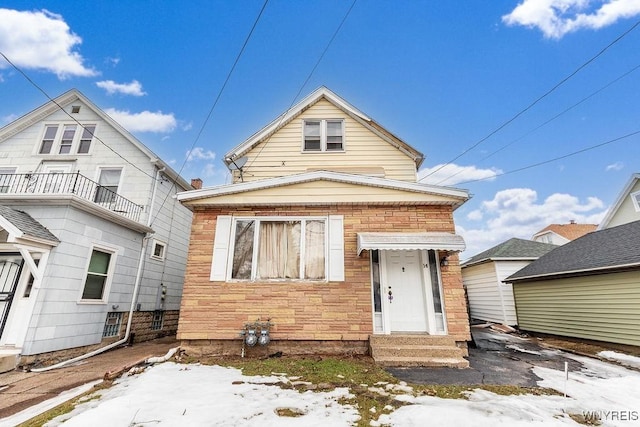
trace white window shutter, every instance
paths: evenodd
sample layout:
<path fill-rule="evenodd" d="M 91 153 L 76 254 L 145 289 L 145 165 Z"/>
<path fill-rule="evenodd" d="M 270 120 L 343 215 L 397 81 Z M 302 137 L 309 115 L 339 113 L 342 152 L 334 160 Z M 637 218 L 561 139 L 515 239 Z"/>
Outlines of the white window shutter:
<path fill-rule="evenodd" d="M 330 215 L 329 218 L 329 270 L 329 281 L 345 281 L 344 266 L 344 238 L 343 215 Z"/>
<path fill-rule="evenodd" d="M 228 261 L 232 221 L 232 216 L 222 215 L 217 217 L 216 229 L 215 234 L 214 241 L 212 265 L 210 277 L 210 281 L 225 281 Z"/>

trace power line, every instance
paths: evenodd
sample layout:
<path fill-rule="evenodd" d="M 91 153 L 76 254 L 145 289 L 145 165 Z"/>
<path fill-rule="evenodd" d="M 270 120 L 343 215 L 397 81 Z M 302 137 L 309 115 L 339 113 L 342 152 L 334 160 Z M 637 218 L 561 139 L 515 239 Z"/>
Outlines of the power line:
<path fill-rule="evenodd" d="M 637 27 L 640 25 L 640 20 L 602 49 L 594 56 L 588 60 L 542 95 L 536 99 L 526 107 L 505 122 L 497 128 L 455 157 L 451 160 L 432 171 L 420 179 L 420 181 L 432 175 L 458 159 L 503 129 L 557 89 L 566 82 L 587 66 L 594 61 L 606 51 L 622 39 Z"/>
<path fill-rule="evenodd" d="M 257 16 L 248 34 L 245 39 L 243 44 L 218 93 L 201 127 L 188 152 L 189 153 L 185 158 L 178 172 L 178 176 L 182 172 L 187 163 L 188 159 L 196 144 L 199 140 L 218 103 L 239 61 L 242 56 L 249 41 L 267 5 L 269 0 L 265 0 L 262 7 Z M 163 200 L 158 213 L 165 203 L 171 193 L 171 188 Z M 172 188 L 176 185 L 175 179 L 172 183 Z M 151 223 L 157 218 L 157 213 Z"/>
<path fill-rule="evenodd" d="M 498 177 L 519 172 L 550 163 L 560 160 L 598 148 L 636 135 L 640 134 L 640 130 L 638 130 L 616 138 L 591 146 L 557 157 L 533 164 L 512 170 L 505 172 L 499 173 L 490 177 L 471 180 L 459 183 L 460 184 L 465 184 L 492 179 Z"/>
<path fill-rule="evenodd" d="M 353 0 L 352 4 L 346 12 L 337 28 L 336 29 L 313 67 L 300 87 L 286 111 L 281 115 L 281 119 L 276 127 L 277 129 L 282 123 L 282 122 L 295 103 L 304 88 L 312 76 L 322 60 L 346 21 L 357 1 L 358 0 Z M 258 152 L 245 167 L 249 168 L 255 161 L 259 157 L 267 143 L 270 140 L 271 134 L 264 142 Z"/>
<path fill-rule="evenodd" d="M 98 137 L 94 135 L 93 131 L 89 130 L 73 116 L 69 113 L 54 99 L 22 70 L 9 59 L 4 53 L 0 51 L 0 55 L 17 71 L 30 83 L 44 95 L 48 100 L 54 104 L 65 114 L 85 131 L 88 131 L 94 139 L 95 139 L 123 160 L 141 172 L 154 180 L 155 180 L 155 177 L 151 175 L 127 159 L 103 141 Z"/>
<path fill-rule="evenodd" d="M 479 163 L 489 158 L 508 147 L 530 135 L 558 118 L 571 110 L 581 104 L 608 88 L 622 79 L 640 68 L 640 64 L 631 69 L 590 94 L 554 116 L 512 141 L 506 144 L 489 154 L 480 159 Z M 436 185 L 439 185 L 462 173 L 462 170 L 459 171 L 439 181 Z"/>

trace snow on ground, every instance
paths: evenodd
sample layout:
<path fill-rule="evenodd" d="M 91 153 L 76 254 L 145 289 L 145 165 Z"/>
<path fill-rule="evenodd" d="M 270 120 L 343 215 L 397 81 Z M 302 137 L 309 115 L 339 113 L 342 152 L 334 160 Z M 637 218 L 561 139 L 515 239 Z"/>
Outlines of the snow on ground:
<path fill-rule="evenodd" d="M 603 351 L 596 354 L 599 356 L 609 360 L 616 361 L 626 366 L 630 366 L 631 367 L 640 369 L 640 357 L 633 356 L 620 353 L 613 351 Z"/>
<path fill-rule="evenodd" d="M 64 422 L 64 426 L 171 426 L 178 425 L 201 426 L 346 426 L 355 424 L 359 418 L 356 408 L 338 403 L 339 398 L 350 395 L 348 389 L 337 389 L 331 392 L 300 392 L 290 389 L 283 389 L 273 383 L 290 381 L 284 376 L 258 377 L 243 376 L 239 370 L 215 366 L 183 365 L 168 362 L 153 367 L 141 374 L 122 378 L 111 388 L 100 392 L 101 398 L 88 401 L 78 406 L 73 412 L 50 422 L 48 426 L 57 426 Z M 389 387 L 388 391 L 407 404 L 390 413 L 382 414 L 371 426 L 387 425 L 407 427 L 429 425 L 439 426 L 514 427 L 533 425 L 556 426 L 581 426 L 570 418 L 568 414 L 599 415 L 603 426 L 631 427 L 640 424 L 640 373 L 614 364 L 575 355 L 565 355 L 581 362 L 581 370 L 569 372 L 568 381 L 563 371 L 534 366 L 534 373 L 540 377 L 539 385 L 567 393 L 568 397 L 523 395 L 504 396 L 478 389 L 469 393 L 468 399 L 444 399 L 427 396 L 414 396 L 410 387 Z M 278 416 L 277 408 L 288 408 L 303 415 L 296 417 Z"/>

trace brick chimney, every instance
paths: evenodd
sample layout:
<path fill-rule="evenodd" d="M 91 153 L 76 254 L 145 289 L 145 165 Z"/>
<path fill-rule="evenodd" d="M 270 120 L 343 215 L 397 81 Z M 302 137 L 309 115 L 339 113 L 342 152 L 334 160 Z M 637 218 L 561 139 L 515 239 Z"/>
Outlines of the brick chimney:
<path fill-rule="evenodd" d="M 203 181 L 199 178 L 193 178 L 195 179 L 191 179 L 191 186 L 195 189 L 197 190 L 202 188 Z"/>

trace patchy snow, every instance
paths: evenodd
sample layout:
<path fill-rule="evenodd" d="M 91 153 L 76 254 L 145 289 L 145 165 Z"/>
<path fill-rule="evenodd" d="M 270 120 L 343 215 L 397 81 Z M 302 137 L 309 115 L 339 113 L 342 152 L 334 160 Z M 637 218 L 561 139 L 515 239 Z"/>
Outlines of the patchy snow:
<path fill-rule="evenodd" d="M 98 392 L 101 398 L 88 400 L 73 411 L 50 422 L 49 426 L 167 426 L 179 425 L 202 426 L 343 426 L 354 425 L 360 416 L 354 407 L 339 403 L 340 398 L 350 396 L 348 389 L 343 388 L 328 392 L 299 391 L 281 388 L 278 383 L 292 383 L 284 374 L 255 377 L 245 376 L 237 369 L 216 366 L 182 365 L 168 362 L 150 368 L 142 374 L 120 378 L 113 387 Z M 523 395 L 504 396 L 478 389 L 468 393 L 468 399 L 444 399 L 428 396 L 416 396 L 410 385 L 381 383 L 369 389 L 384 395 L 388 394 L 407 405 L 396 409 L 388 405 L 371 413 L 379 417 L 370 426 L 423 426 L 428 419 L 429 425 L 460 427 L 471 422 L 476 427 L 525 426 L 534 425 L 580 427 L 569 415 L 599 416 L 603 426 L 629 427 L 640 424 L 640 373 L 611 363 L 575 355 L 565 355 L 579 362 L 582 368 L 569 372 L 567 381 L 563 371 L 540 367 L 533 368 L 535 374 L 542 378 L 538 385 L 567 393 L 568 397 Z M 281 407 L 301 415 L 293 417 L 277 415 Z"/>
<path fill-rule="evenodd" d="M 615 361 L 627 366 L 640 369 L 640 357 L 633 356 L 613 351 L 603 351 L 596 354 L 599 356 L 609 360 Z"/>
<path fill-rule="evenodd" d="M 536 355 L 541 355 L 541 352 L 537 351 L 529 350 L 521 347 L 517 345 L 510 344 L 505 346 L 506 348 L 514 350 L 519 352 L 531 354 Z"/>

